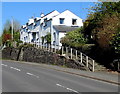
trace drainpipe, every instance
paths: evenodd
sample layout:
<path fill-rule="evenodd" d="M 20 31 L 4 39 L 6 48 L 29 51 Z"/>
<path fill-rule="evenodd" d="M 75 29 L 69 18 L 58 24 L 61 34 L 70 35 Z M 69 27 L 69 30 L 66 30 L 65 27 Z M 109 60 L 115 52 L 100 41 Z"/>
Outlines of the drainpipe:
<path fill-rule="evenodd" d="M 39 42 L 41 42 L 40 39 L 41 41 L 41 30 L 42 32 L 41 24 L 38 26 L 40 26 L 39 31 Z M 41 43 L 40 44 L 40 46 L 42 46 Z"/>

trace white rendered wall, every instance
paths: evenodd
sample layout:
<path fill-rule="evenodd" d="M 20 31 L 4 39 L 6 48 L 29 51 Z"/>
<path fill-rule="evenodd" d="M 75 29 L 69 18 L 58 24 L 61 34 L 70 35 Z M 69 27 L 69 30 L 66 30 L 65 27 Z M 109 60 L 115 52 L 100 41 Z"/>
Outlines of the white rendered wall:
<path fill-rule="evenodd" d="M 45 36 L 49 31 L 50 33 L 51 23 L 52 22 L 48 21 L 47 20 L 46 25 L 45 27 L 43 23 L 42 30 L 42 36 Z"/>
<path fill-rule="evenodd" d="M 51 13 L 41 18 L 41 22 L 39 23 L 43 23 L 45 18 L 47 18 L 47 20 L 49 20 L 55 16 L 61 13 L 59 13 L 59 12 L 55 10 L 56 11 L 54 11 Z"/>
<path fill-rule="evenodd" d="M 49 32 L 51 32 L 51 43 L 52 45 L 55 40 L 55 44 L 58 45 L 62 46 L 62 44 L 60 42 L 61 38 L 65 36 L 65 32 L 56 31 L 53 27 L 55 25 L 62 25 L 69 26 L 73 26 L 72 23 L 72 19 L 77 19 L 77 25 L 75 26 L 83 26 L 83 24 L 82 19 L 77 16 L 68 10 L 64 11 L 64 12 L 60 14 L 58 11 L 54 11 L 51 13 L 39 19 L 42 19 L 36 22 L 32 19 L 29 19 L 28 24 L 31 24 L 32 25 L 28 25 L 27 28 L 28 28 L 30 33 L 26 32 L 23 28 L 21 31 L 23 30 L 22 36 L 21 34 L 20 36 L 20 40 L 24 41 L 23 42 L 31 42 L 32 38 L 33 40 L 32 32 L 36 32 L 36 39 L 39 38 L 39 42 L 43 42 L 42 41 L 41 37 L 44 36 Z M 64 23 L 65 24 L 60 24 L 60 18 L 65 18 Z M 47 18 L 47 20 L 50 20 L 46 22 L 47 26 L 43 26 L 44 24 L 44 19 Z M 26 41 L 24 39 L 24 37 L 26 37 L 27 35 L 27 37 Z M 35 24 L 37 24 L 37 25 L 35 28 L 34 25 Z M 55 33 L 56 39 L 54 36 L 54 31 Z M 30 23 L 35 23 L 33 24 Z"/>
<path fill-rule="evenodd" d="M 64 37 L 66 33 L 64 32 L 59 32 L 59 41 L 58 39 L 59 43 L 59 46 L 63 46 L 62 45 L 60 42 L 62 37 Z"/>
<path fill-rule="evenodd" d="M 28 37 L 28 33 L 27 32 L 23 32 L 22 35 L 22 37 L 21 38 L 24 43 L 25 41 L 26 43 L 27 39 L 25 39 L 27 35 Z"/>
<path fill-rule="evenodd" d="M 40 37 L 43 37 L 49 33 L 51 33 L 51 20 L 50 20 L 46 22 L 46 26 L 45 27 L 45 23 L 41 24 L 39 32 L 39 39 L 41 40 L 39 40 L 42 44 L 42 38 Z M 45 42 L 45 41 L 44 40 L 44 42 Z"/>
<path fill-rule="evenodd" d="M 53 18 L 52 25 L 61 25 L 72 26 L 72 19 L 77 19 L 77 26 L 83 26 L 83 24 L 82 19 L 77 16 L 68 10 L 65 11 L 57 16 Z M 59 19 L 61 18 L 65 18 L 64 23 L 65 24 L 60 24 L 60 20 Z"/>
<path fill-rule="evenodd" d="M 53 11 L 53 12 L 41 18 L 41 23 L 43 23 L 45 18 L 47 18 L 47 20 L 49 20 L 55 16 L 61 14 L 57 11 Z"/>
<path fill-rule="evenodd" d="M 53 27 L 53 25 L 51 25 L 51 44 L 53 44 L 54 40 L 56 43 L 56 38 L 54 36 L 54 32 L 56 37 L 57 37 L 56 31 L 57 32 Z"/>

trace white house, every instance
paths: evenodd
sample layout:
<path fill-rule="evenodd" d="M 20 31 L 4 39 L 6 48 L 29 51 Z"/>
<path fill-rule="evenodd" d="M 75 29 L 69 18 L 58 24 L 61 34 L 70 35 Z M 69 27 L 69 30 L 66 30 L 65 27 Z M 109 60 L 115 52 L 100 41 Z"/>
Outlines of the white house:
<path fill-rule="evenodd" d="M 44 37 L 48 32 L 51 33 L 51 44 L 56 45 L 62 46 L 61 42 L 60 44 L 60 39 L 65 36 L 66 32 L 72 31 L 82 26 L 83 26 L 83 24 L 82 19 L 77 16 L 73 13 L 71 11 L 67 10 L 61 13 L 59 13 L 59 12 L 55 10 L 45 15 L 42 12 L 41 17 L 38 17 L 29 19 L 27 23 L 21 27 L 20 36 L 20 40 L 23 40 L 21 41 L 29 43 L 34 42 L 39 42 L 39 45 L 42 45 L 42 37 Z M 43 42 L 46 43 L 46 41 Z"/>

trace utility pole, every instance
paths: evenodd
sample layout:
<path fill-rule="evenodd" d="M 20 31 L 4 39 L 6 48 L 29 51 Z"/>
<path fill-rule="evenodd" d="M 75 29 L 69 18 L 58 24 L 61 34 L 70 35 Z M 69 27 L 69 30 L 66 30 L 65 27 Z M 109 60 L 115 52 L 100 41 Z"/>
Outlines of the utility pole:
<path fill-rule="evenodd" d="M 12 29 L 11 34 L 12 40 L 13 42 L 13 18 L 12 16 L 11 26 L 12 24 Z"/>

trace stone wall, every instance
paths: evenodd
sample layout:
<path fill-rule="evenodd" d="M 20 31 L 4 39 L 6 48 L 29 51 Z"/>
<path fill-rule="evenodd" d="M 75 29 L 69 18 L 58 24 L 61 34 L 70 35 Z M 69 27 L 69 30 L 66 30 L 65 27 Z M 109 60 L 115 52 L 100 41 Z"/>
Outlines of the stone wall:
<path fill-rule="evenodd" d="M 21 48 L 6 48 L 2 51 L 2 55 L 3 59 L 6 58 L 4 59 L 9 59 L 23 61 L 33 62 L 40 63 L 51 64 L 55 65 L 64 66 L 71 68 L 86 70 L 86 67 L 85 67 L 81 65 L 77 62 L 71 59 L 67 59 L 67 58 L 58 54 L 52 52 L 41 50 L 43 49 L 39 49 L 32 47 L 23 47 Z"/>
<path fill-rule="evenodd" d="M 7 47 L 6 49 L 5 47 L 2 51 L 2 58 L 5 59 L 17 60 L 18 56 L 19 50 L 18 48 L 13 48 Z"/>
<path fill-rule="evenodd" d="M 12 48 L 8 47 L 6 49 L 5 47 L 2 51 L 2 58 L 7 59 L 11 59 Z"/>

